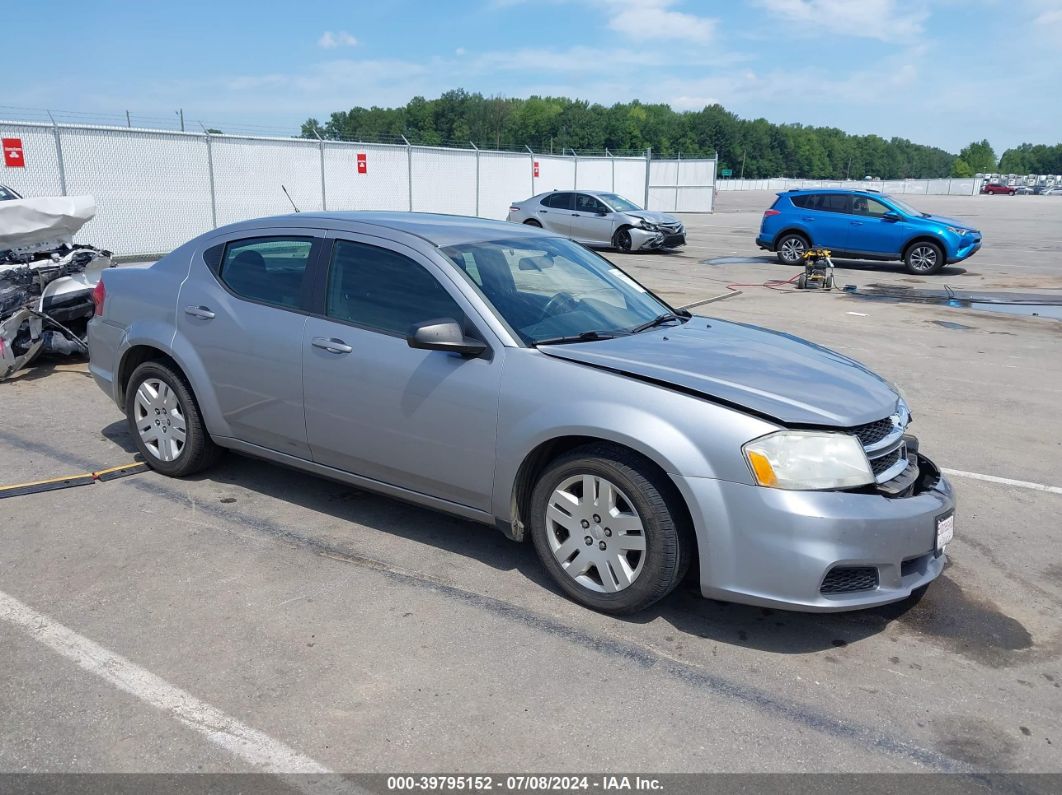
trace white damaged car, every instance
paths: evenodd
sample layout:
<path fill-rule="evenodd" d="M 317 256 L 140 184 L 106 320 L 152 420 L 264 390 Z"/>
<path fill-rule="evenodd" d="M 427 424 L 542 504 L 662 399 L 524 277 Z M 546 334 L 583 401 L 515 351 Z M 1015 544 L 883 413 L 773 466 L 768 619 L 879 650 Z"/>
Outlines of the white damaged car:
<path fill-rule="evenodd" d="M 95 216 L 96 206 L 92 196 L 24 198 L 1 185 L 6 198 L 0 202 L 0 382 L 26 366 L 42 352 L 71 355 L 86 352 L 85 333 L 88 319 L 93 315 L 92 293 L 103 270 L 113 265 L 111 252 L 90 246 L 73 244 L 73 235 Z"/>

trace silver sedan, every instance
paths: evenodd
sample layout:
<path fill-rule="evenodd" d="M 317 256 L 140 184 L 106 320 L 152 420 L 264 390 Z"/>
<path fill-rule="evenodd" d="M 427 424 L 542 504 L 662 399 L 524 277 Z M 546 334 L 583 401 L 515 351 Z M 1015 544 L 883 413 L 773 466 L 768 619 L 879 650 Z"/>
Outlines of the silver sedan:
<path fill-rule="evenodd" d="M 612 614 L 646 608 L 675 588 L 692 565 L 704 596 L 764 606 L 842 611 L 904 599 L 940 575 L 954 530 L 954 499 L 948 482 L 908 432 L 911 412 L 894 388 L 863 365 L 792 336 L 673 309 L 602 256 L 570 240 L 530 226 L 431 214 L 330 212 L 257 219 L 209 231 L 148 267 L 108 268 L 94 294 L 95 312 L 88 331 L 91 375 L 125 413 L 132 439 L 149 467 L 168 476 L 189 476 L 207 467 L 226 448 L 495 526 L 513 540 L 529 540 L 561 590 L 584 605 Z"/>
<path fill-rule="evenodd" d="M 614 193 L 586 191 L 555 191 L 537 195 L 520 202 L 514 202 L 509 209 L 508 220 L 546 229 L 588 245 L 610 246 L 623 252 L 674 248 L 686 244 L 685 230 L 681 222 L 669 214 L 644 210 L 629 200 Z"/>

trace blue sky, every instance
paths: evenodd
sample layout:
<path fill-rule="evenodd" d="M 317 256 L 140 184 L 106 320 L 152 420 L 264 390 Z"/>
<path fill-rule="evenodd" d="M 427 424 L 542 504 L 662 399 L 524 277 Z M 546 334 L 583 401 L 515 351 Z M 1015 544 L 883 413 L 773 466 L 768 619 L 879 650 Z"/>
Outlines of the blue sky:
<path fill-rule="evenodd" d="M 182 107 L 187 120 L 219 127 L 294 129 L 310 114 L 325 120 L 331 111 L 356 106 L 405 104 L 414 95 L 435 96 L 450 88 L 521 97 L 537 93 L 578 97 L 606 104 L 638 98 L 684 110 L 718 102 L 742 116 L 838 127 L 850 132 L 901 136 L 955 151 L 975 138 L 988 137 L 998 153 L 1023 141 L 1057 143 L 1062 137 L 1062 0 L 718 0 L 483 0 L 291 3 L 230 1 L 165 3 L 42 1 L 5 4 L 5 29 L 22 33 L 35 47 L 7 60 L 0 105 L 154 117 L 169 120 Z"/>

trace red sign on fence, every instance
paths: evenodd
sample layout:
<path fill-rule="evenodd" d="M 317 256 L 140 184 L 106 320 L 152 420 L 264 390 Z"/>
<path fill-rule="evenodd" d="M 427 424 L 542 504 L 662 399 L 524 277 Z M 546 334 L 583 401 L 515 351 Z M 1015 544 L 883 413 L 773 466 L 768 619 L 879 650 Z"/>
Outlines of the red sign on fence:
<path fill-rule="evenodd" d="M 538 178 L 540 175 L 539 161 L 533 161 L 533 177 Z"/>
<path fill-rule="evenodd" d="M 367 174 L 367 157 L 365 153 L 358 153 L 356 157 L 357 163 L 357 174 Z"/>
<path fill-rule="evenodd" d="M 25 167 L 23 147 L 21 138 L 2 138 L 2 145 L 5 165 L 8 167 Z"/>

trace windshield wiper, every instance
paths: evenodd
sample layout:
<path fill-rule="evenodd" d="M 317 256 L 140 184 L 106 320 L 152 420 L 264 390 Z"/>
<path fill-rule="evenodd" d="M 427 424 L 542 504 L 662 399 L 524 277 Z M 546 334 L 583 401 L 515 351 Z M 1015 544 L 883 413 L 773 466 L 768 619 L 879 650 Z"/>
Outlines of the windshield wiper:
<path fill-rule="evenodd" d="M 589 341 L 594 341 L 612 339 L 616 337 L 616 334 L 591 330 L 577 335 L 561 336 L 553 337 L 535 341 L 533 346 L 574 343 Z"/>
<path fill-rule="evenodd" d="M 683 322 L 683 318 L 681 316 L 671 312 L 667 312 L 659 315 L 652 319 L 631 329 L 630 334 L 636 334 L 661 325 L 666 322 L 673 320 Z"/>

